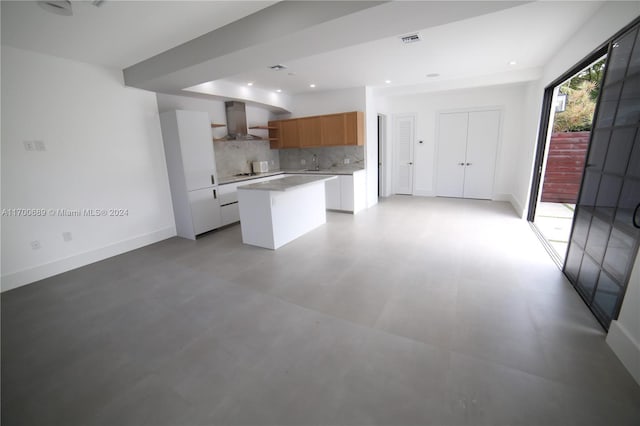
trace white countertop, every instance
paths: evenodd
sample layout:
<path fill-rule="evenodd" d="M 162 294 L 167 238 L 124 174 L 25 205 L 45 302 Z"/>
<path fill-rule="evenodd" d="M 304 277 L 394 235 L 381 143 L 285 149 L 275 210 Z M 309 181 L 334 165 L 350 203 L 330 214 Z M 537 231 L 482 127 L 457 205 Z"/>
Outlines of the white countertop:
<path fill-rule="evenodd" d="M 276 191 L 287 191 L 295 189 L 302 186 L 322 182 L 329 180 L 336 179 L 336 176 L 302 175 L 303 174 L 295 176 L 289 176 L 278 179 L 269 180 L 265 182 L 261 182 L 239 186 L 237 190 L 253 190 Z"/>
<path fill-rule="evenodd" d="M 240 182 L 282 174 L 317 175 L 351 175 L 356 172 L 363 170 L 363 168 L 350 166 L 352 167 L 334 167 L 326 169 L 316 170 L 299 169 L 293 170 L 278 170 L 246 176 L 233 176 L 221 178 L 220 183 L 221 185 Z"/>

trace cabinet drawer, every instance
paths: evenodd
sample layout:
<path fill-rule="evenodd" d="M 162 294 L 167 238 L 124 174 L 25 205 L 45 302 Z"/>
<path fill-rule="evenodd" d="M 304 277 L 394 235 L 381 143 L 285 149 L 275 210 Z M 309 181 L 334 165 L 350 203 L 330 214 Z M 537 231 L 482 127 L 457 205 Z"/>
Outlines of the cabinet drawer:
<path fill-rule="evenodd" d="M 237 196 L 237 188 L 238 184 L 227 184 L 219 187 L 219 194 L 220 204 L 223 206 L 227 204 L 233 203 L 238 201 Z"/>
<path fill-rule="evenodd" d="M 236 222 L 240 221 L 239 209 L 239 205 L 236 201 L 236 203 L 226 205 L 221 207 L 222 225 L 227 225 Z"/>

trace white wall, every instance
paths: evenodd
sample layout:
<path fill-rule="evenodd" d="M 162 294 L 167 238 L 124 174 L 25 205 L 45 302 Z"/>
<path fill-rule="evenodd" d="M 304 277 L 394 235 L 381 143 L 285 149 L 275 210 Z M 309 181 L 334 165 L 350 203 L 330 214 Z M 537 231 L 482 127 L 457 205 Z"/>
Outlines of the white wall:
<path fill-rule="evenodd" d="M 636 258 L 634 267 L 629 282 L 618 319 L 611 323 L 609 332 L 607 336 L 607 342 L 638 383 L 640 385 L 640 252 Z"/>
<path fill-rule="evenodd" d="M 123 86 L 120 71 L 2 46 L 2 208 L 84 209 L 127 209 L 129 215 L 122 217 L 55 217 L 49 214 L 43 217 L 2 217 L 2 291 L 176 235 L 175 230 L 155 94 Z M 26 151 L 22 141 L 43 141 L 47 151 Z M 73 241 L 63 242 L 62 232 L 72 232 Z M 41 248 L 33 251 L 29 242 L 40 241 Z"/>
<path fill-rule="evenodd" d="M 351 89 L 311 92 L 294 95 L 291 101 L 291 113 L 290 118 L 354 111 L 365 111 L 366 107 L 366 95 L 364 87 L 350 88 Z"/>
<path fill-rule="evenodd" d="M 366 180 L 367 193 L 366 198 L 366 204 L 368 208 L 374 205 L 378 202 L 378 114 L 376 107 L 376 101 L 374 96 L 373 89 L 368 87 L 365 92 L 366 99 L 365 118 L 366 137 L 365 152 Z"/>
<path fill-rule="evenodd" d="M 553 52 L 549 60 L 542 69 L 542 78 L 529 84 L 527 88 L 525 103 L 525 117 L 523 139 L 528 141 L 523 145 L 523 149 L 516 158 L 516 175 L 513 179 L 517 182 L 514 197 L 522 202 L 523 217 L 526 216 L 537 138 L 543 96 L 545 87 L 569 70 L 610 38 L 640 15 L 640 2 L 614 2 L 610 1 L 603 4 L 590 19 L 586 21 L 574 35 L 567 40 L 557 52 Z"/>
<path fill-rule="evenodd" d="M 502 111 L 501 138 L 497 157 L 494 199 L 511 201 L 516 208 L 522 201 L 512 197 L 514 190 L 513 182 L 514 172 L 513 158 L 517 156 L 523 142 L 522 138 L 524 85 L 519 84 L 473 89 L 392 97 L 387 99 L 387 108 L 393 114 L 416 114 L 416 121 L 414 155 L 414 195 L 435 196 L 435 175 L 437 164 L 437 150 L 436 132 L 438 112 L 489 107 L 499 107 Z M 395 135 L 391 134 L 391 142 L 393 145 Z M 422 144 L 418 143 L 422 139 Z"/>

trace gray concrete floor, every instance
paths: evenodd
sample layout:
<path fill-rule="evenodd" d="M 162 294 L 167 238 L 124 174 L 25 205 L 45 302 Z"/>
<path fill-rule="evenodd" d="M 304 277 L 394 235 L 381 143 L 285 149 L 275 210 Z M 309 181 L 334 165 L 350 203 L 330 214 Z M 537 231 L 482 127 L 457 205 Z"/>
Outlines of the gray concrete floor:
<path fill-rule="evenodd" d="M 330 213 L 327 224 L 274 252 L 241 244 L 239 225 L 208 234 L 195 242 L 174 238 L 2 294 L 2 425 L 229 425 L 252 424 L 305 425 L 317 424 L 562 425 L 640 425 L 640 389 L 605 343 L 605 333 L 551 260 L 525 221 L 519 220 L 507 203 L 431 198 L 395 197 L 357 215 Z"/>

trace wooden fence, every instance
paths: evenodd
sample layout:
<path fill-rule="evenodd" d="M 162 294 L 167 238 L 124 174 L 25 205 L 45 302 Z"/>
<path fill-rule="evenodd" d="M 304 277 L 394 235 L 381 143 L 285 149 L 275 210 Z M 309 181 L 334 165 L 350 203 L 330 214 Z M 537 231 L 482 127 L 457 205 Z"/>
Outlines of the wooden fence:
<path fill-rule="evenodd" d="M 545 202 L 568 203 L 576 203 L 585 164 L 590 132 L 560 132 L 552 134 L 549 149 L 541 196 L 541 201 Z"/>

